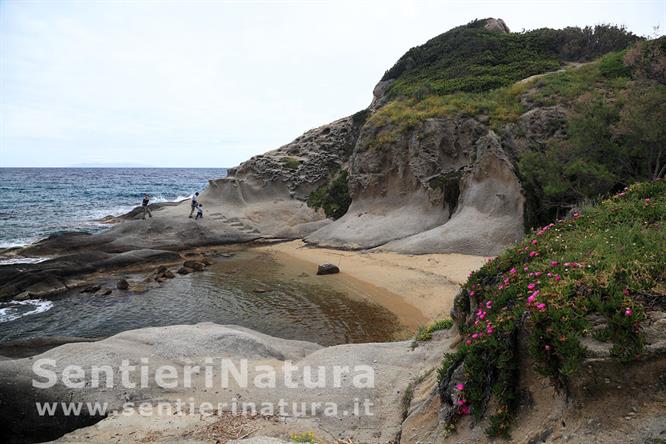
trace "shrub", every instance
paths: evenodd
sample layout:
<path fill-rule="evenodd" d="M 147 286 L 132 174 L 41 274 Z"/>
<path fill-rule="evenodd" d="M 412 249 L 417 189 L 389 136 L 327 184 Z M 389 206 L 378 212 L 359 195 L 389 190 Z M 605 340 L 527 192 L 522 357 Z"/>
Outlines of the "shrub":
<path fill-rule="evenodd" d="M 301 161 L 297 158 L 285 156 L 287 157 L 281 157 L 280 161 L 282 165 L 289 169 L 294 170 L 298 169 L 300 165 Z"/>
<path fill-rule="evenodd" d="M 432 333 L 436 331 L 452 328 L 453 324 L 453 320 L 449 319 L 443 319 L 436 322 L 428 326 L 423 326 L 419 327 L 418 331 L 415 338 L 416 341 L 428 341 L 432 339 Z"/>
<path fill-rule="evenodd" d="M 660 180 L 633 185 L 597 206 L 586 208 L 574 217 L 539 229 L 471 275 L 462 288 L 466 298 L 456 299 L 456 308 L 472 320 L 460 322 L 458 326 L 465 339 L 456 354 L 447 354 L 437 376 L 444 382 L 458 365 L 463 365 L 465 401 L 476 419 L 484 418 L 490 405 L 494 408 L 489 414 L 490 426 L 487 431 L 490 436 L 507 436 L 516 405 L 519 382 L 518 337 L 523 334 L 529 342 L 529 357 L 539 372 L 548 377 L 558 387 L 565 387 L 568 379 L 575 376 L 585 352 L 579 340 L 590 328 L 589 315 L 606 319 L 606 327 L 596 338 L 612 342 L 611 355 L 622 362 L 642 359 L 643 339 L 640 327 L 645 317 L 644 304 L 666 296 L 666 238 L 663 233 L 666 216 L 666 182 Z M 450 421 L 465 413 L 461 409 Z"/>
<path fill-rule="evenodd" d="M 327 217 L 337 219 L 343 216 L 347 211 L 351 203 L 351 199 L 348 188 L 348 172 L 343 170 L 330 182 L 320 187 L 308 195 L 307 205 L 312 208 L 317 209 L 323 209 Z"/>

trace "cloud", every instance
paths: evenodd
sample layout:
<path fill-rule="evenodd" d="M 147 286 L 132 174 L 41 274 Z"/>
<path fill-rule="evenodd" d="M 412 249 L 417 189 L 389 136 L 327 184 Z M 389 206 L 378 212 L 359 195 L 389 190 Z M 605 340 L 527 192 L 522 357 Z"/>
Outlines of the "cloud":
<path fill-rule="evenodd" d="M 306 130 L 364 108 L 369 103 L 373 85 L 404 51 L 450 28 L 478 17 L 503 17 L 512 29 L 593 24 L 601 22 L 625 23 L 636 32 L 647 34 L 664 19 L 663 2 L 606 2 L 601 9 L 598 2 L 510 2 L 346 1 L 92 2 L 59 1 L 39 2 L 0 1 L 0 163 L 4 166 L 58 166 L 84 162 L 88 158 L 113 162 L 135 162 L 171 166 L 231 166 L 253 155 L 285 144 Z"/>

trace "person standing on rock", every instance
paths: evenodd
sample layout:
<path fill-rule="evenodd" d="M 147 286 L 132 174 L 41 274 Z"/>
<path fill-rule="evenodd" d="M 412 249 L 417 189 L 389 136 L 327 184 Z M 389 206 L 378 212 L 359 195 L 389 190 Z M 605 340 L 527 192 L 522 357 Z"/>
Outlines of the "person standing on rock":
<path fill-rule="evenodd" d="M 198 205 L 196 208 L 196 213 L 195 220 L 203 218 L 203 206 L 202 204 L 198 204 Z"/>
<path fill-rule="evenodd" d="M 191 211 L 189 215 L 189 218 L 192 218 L 193 213 L 197 210 L 198 206 L 198 200 L 199 192 L 194 192 L 196 193 L 192 196 L 191 203 Z"/>
<path fill-rule="evenodd" d="M 142 200 L 143 216 L 144 221 L 146 218 L 146 214 L 150 217 L 152 218 L 152 214 L 148 206 L 150 198 L 148 194 L 144 194 L 143 201 Z"/>

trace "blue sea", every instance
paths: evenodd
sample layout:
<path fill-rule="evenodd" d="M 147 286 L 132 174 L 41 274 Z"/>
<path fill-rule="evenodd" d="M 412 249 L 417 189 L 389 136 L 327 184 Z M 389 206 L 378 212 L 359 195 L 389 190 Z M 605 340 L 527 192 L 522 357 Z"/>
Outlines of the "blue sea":
<path fill-rule="evenodd" d="M 196 191 L 202 191 L 207 185 L 209 180 L 226 176 L 226 169 L 176 168 L 0 168 L 0 248 L 26 245 L 59 231 L 68 230 L 95 232 L 109 227 L 97 221 L 106 215 L 119 215 L 129 211 L 140 204 L 144 193 L 151 195 L 153 203 L 186 199 Z"/>

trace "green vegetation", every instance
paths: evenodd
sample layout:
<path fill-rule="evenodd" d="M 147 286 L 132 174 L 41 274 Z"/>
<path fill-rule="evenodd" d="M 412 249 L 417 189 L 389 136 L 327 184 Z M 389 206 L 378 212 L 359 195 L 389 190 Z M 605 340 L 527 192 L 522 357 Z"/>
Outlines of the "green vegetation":
<path fill-rule="evenodd" d="M 550 144 L 544 149 L 520 153 L 518 163 L 524 186 L 540 204 L 534 217 L 534 223 L 542 223 L 561 217 L 565 211 L 575 207 L 581 202 L 614 192 L 633 182 L 663 177 L 666 170 L 666 125 L 666 86 L 656 81 L 643 78 L 636 71 L 632 74 L 624 64 L 625 52 L 608 54 L 595 64 L 565 73 L 552 75 L 537 81 L 534 99 L 539 103 L 546 105 L 569 101 L 571 110 L 567 120 L 568 138 L 559 142 Z M 660 41 L 649 42 L 655 47 Z M 666 61 L 666 53 L 660 56 Z"/>
<path fill-rule="evenodd" d="M 558 387 L 565 387 L 568 379 L 575 375 L 584 356 L 580 338 L 591 333 L 591 315 L 604 320 L 603 329 L 593 337 L 612 344 L 611 355 L 623 362 L 642 359 L 643 341 L 640 326 L 645 317 L 644 306 L 662 303 L 666 295 L 666 235 L 666 181 L 658 180 L 633 185 L 596 206 L 585 208 L 571 218 L 539 229 L 471 275 L 462 290 L 464 296 L 456 298 L 458 327 L 465 340 L 457 352 L 446 356 L 438 374 L 445 386 L 458 365 L 463 365 L 464 383 L 458 386 L 461 402 L 451 422 L 461 415 L 470 413 L 479 421 L 491 407 L 488 435 L 508 436 L 511 418 L 515 410 L 519 386 L 520 365 L 534 364 L 537 371 L 546 376 Z M 529 340 L 529 359 L 518 356 L 519 338 Z"/>
<path fill-rule="evenodd" d="M 602 25 L 591 28 L 566 28 L 561 30 L 543 29 L 520 33 L 503 33 L 484 29 L 485 20 L 477 20 L 467 25 L 455 28 L 430 40 L 423 45 L 411 49 L 390 69 L 386 72 L 382 80 L 396 79 L 388 92 L 391 97 L 411 97 L 419 99 L 432 95 L 446 95 L 457 92 L 483 92 L 503 87 L 530 76 L 558 69 L 564 61 L 581 61 L 590 60 L 608 52 L 620 50 L 637 41 L 638 37 L 617 26 Z"/>
<path fill-rule="evenodd" d="M 535 106 L 563 106 L 569 110 L 565 123 L 566 137 L 543 148 L 535 147 L 515 153 L 520 179 L 529 196 L 530 206 L 525 220 L 528 228 L 544 224 L 562 216 L 580 204 L 614 192 L 631 183 L 663 177 L 666 172 L 666 95 L 666 51 L 666 37 L 653 41 L 641 42 L 628 50 L 608 53 L 595 62 L 538 77 L 531 80 L 480 93 L 458 92 L 445 95 L 433 95 L 423 98 L 401 98 L 389 102 L 369 118 L 368 125 L 375 128 L 375 136 L 365 141 L 365 149 L 380 149 L 384 145 L 398 142 L 405 134 L 429 118 L 452 116 L 485 116 L 500 135 L 525 112 L 525 99 Z"/>
<path fill-rule="evenodd" d="M 428 326 L 423 326 L 419 327 L 418 331 L 415 338 L 416 341 L 428 341 L 432 339 L 432 333 L 436 331 L 447 329 L 451 328 L 454 324 L 453 320 L 449 319 L 443 319 L 436 322 Z"/>
<path fill-rule="evenodd" d="M 303 443 L 316 444 L 317 442 L 315 437 L 314 432 L 305 432 L 303 433 L 299 433 L 291 434 L 290 437 L 290 441 L 297 443 Z"/>
<path fill-rule="evenodd" d="M 344 170 L 337 174 L 335 178 L 330 182 L 320 187 L 308 195 L 307 205 L 312 208 L 317 209 L 323 209 L 327 217 L 337 219 L 343 216 L 347 211 L 351 203 L 351 199 L 348 188 L 348 172 Z"/>
<path fill-rule="evenodd" d="M 286 156 L 279 159 L 282 164 L 282 165 L 289 169 L 294 170 L 298 169 L 301 163 L 302 162 L 298 159 L 293 157 Z"/>

